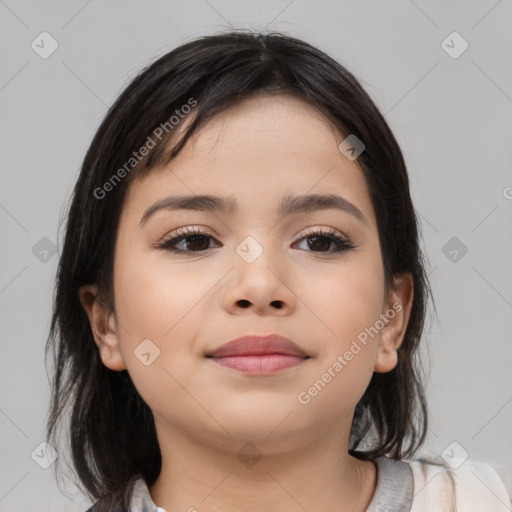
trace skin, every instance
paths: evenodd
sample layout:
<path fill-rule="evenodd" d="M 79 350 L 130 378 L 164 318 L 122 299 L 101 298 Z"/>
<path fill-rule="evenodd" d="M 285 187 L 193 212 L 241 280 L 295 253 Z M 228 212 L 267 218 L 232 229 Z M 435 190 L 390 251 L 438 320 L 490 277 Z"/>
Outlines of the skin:
<path fill-rule="evenodd" d="M 242 102 L 217 115 L 191 140 L 175 160 L 129 187 L 121 216 L 114 261 L 115 314 L 102 307 L 95 284 L 82 287 L 79 293 L 104 365 L 115 371 L 127 369 L 139 393 L 153 412 L 162 456 L 162 473 L 149 490 L 154 503 L 168 510 L 226 512 L 231 510 L 313 512 L 339 510 L 364 511 L 373 497 L 377 479 L 375 463 L 360 461 L 348 454 L 350 429 L 355 407 L 374 373 L 393 370 L 409 317 L 414 287 L 409 274 L 396 280 L 395 287 L 386 293 L 376 220 L 364 176 L 357 163 L 343 156 L 337 147 L 344 138 L 318 111 L 299 100 L 285 96 L 262 96 Z M 312 357 L 303 364 L 263 377 L 256 377 L 222 366 L 204 357 L 205 353 L 241 335 L 277 333 L 294 341 Z M 147 208 L 165 196 L 194 193 L 236 197 L 240 208 L 232 215 L 208 212 L 159 210 L 140 228 L 139 220 Z M 331 209 L 278 218 L 276 208 L 283 195 L 334 192 L 356 205 L 368 220 L 368 227 L 349 213 Z M 397 302 L 403 307 L 307 405 L 298 402 L 298 393 L 308 390 L 366 328 L 371 326 Z M 158 249 L 154 246 L 185 226 L 195 226 L 213 238 L 194 246 L 185 255 Z M 331 229 L 350 238 L 356 249 L 335 253 L 335 244 L 322 246 L 324 257 L 305 237 L 305 228 Z M 252 236 L 264 250 L 254 262 L 248 264 L 235 250 L 247 236 Z M 161 354 L 147 367 L 133 353 L 143 339 L 151 339 Z M 238 457 L 251 446 L 262 456 L 250 467 Z M 187 251 L 186 241 L 177 245 Z"/>

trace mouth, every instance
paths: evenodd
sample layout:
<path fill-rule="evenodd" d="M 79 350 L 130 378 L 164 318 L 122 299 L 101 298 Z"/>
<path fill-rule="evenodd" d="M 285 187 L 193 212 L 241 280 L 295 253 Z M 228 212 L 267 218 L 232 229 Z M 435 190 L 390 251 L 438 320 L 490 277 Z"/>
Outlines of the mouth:
<path fill-rule="evenodd" d="M 222 366 L 253 375 L 268 375 L 283 370 L 298 367 L 311 357 L 304 350 L 287 338 L 276 335 L 259 336 L 252 335 L 238 338 L 229 342 L 210 353 L 206 354 L 205 357 Z"/>
<path fill-rule="evenodd" d="M 245 355 L 239 356 L 211 357 L 212 361 L 221 365 L 227 367 L 246 373 L 260 375 L 270 374 L 282 370 L 296 367 L 300 365 L 310 357 L 308 356 L 302 358 L 283 354 L 263 354 L 261 355 Z"/>

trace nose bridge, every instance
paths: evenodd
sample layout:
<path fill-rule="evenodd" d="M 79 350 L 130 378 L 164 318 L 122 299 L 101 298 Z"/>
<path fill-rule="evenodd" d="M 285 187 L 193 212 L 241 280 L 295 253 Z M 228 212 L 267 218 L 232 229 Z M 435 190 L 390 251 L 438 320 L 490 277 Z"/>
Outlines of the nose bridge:
<path fill-rule="evenodd" d="M 259 284 L 263 287 L 270 287 L 275 288 L 284 276 L 279 275 L 283 272 L 282 257 L 277 254 L 278 250 L 273 245 L 269 237 L 264 234 L 261 233 L 253 235 L 248 235 L 239 243 L 235 250 L 239 260 L 235 263 L 239 279 Z"/>

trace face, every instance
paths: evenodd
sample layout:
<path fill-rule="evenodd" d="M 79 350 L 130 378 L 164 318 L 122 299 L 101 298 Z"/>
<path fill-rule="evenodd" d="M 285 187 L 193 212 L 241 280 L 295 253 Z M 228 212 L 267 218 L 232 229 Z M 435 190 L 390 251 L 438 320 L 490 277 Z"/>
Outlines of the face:
<path fill-rule="evenodd" d="M 344 137 L 316 110 L 297 99 L 273 96 L 250 99 L 216 116 L 197 134 L 171 164 L 130 185 L 121 214 L 114 260 L 114 289 L 116 316 L 108 316 L 109 331 L 94 330 L 103 363 L 113 370 L 127 369 L 139 393 L 154 413 L 158 431 L 181 432 L 216 446 L 251 441 L 268 450 L 286 449 L 289 444 L 310 442 L 338 424 L 340 436 L 348 436 L 354 410 L 375 371 L 389 371 L 396 364 L 396 353 L 407 319 L 407 296 L 386 293 L 376 220 L 363 174 L 356 161 L 350 161 L 337 149 Z M 259 376 L 222 365 L 204 356 L 232 339 L 247 335 L 279 334 L 295 342 L 309 357 L 290 367 Z M 141 220 L 150 207 L 169 196 L 209 195 L 233 200 L 237 206 L 228 211 L 158 208 Z M 277 210 L 286 196 L 335 195 L 353 205 L 345 210 L 331 206 L 284 214 Z M 101 314 L 98 306 L 87 308 L 92 325 Z"/>

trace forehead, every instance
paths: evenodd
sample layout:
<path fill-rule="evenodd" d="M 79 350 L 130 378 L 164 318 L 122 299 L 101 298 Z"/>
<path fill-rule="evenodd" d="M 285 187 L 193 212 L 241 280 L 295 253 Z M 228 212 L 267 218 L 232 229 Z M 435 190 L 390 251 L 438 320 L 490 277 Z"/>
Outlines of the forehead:
<path fill-rule="evenodd" d="M 363 173 L 356 161 L 348 161 L 337 148 L 345 137 L 325 116 L 312 106 L 299 99 L 288 96 L 261 96 L 238 103 L 213 117 L 203 128 L 193 134 L 181 152 L 169 164 L 152 169 L 148 176 L 141 180 L 136 180 L 130 185 L 125 203 L 127 210 L 138 212 L 139 218 L 149 205 L 167 195 L 200 195 L 237 196 L 238 211 L 246 209 L 250 212 L 275 209 L 285 195 L 327 194 L 339 194 L 362 210 L 370 223 L 374 224 L 372 207 Z"/>

